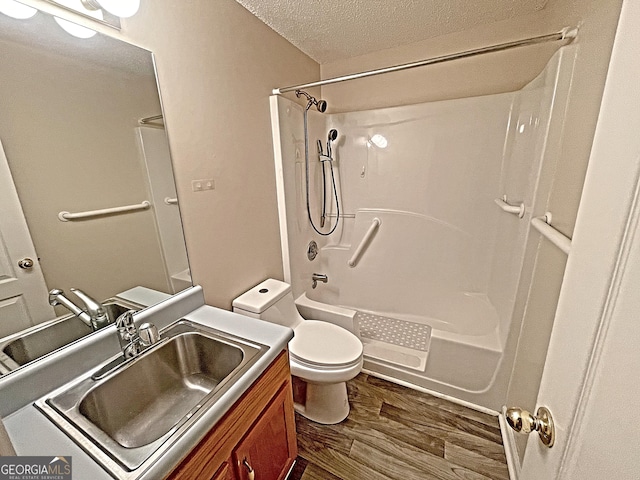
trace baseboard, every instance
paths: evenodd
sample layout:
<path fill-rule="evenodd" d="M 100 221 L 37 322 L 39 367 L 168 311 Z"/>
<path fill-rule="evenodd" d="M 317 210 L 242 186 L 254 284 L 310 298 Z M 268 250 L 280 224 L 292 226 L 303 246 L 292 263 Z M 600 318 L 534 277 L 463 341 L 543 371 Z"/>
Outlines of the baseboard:
<path fill-rule="evenodd" d="M 502 412 L 498 417 L 508 468 L 510 480 L 519 480 L 521 471 L 521 465 L 516 446 L 516 439 L 514 430 L 510 428 L 506 421 L 505 414 L 506 410 L 506 406 L 503 406 Z"/>
<path fill-rule="evenodd" d="M 414 390 L 429 394 L 431 395 L 451 402 L 486 414 L 499 417 L 501 415 L 497 411 L 448 395 L 423 387 L 417 385 L 407 381 L 398 379 L 394 377 L 378 372 L 363 368 L 361 373 L 364 373 Z"/>

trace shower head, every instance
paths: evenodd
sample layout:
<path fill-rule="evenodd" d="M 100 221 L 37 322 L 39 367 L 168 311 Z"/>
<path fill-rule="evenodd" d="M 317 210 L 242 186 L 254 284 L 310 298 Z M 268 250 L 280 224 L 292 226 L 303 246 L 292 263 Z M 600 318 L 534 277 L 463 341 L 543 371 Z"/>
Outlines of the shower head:
<path fill-rule="evenodd" d="M 338 135 L 338 131 L 336 129 L 332 129 L 328 132 L 327 149 L 327 155 L 332 158 L 332 148 L 331 143 L 336 140 Z"/>
<path fill-rule="evenodd" d="M 313 105 L 315 105 L 317 110 L 322 113 L 326 112 L 327 106 L 327 102 L 324 100 L 318 100 L 306 92 L 301 90 L 295 90 L 296 97 L 304 96 L 308 101 L 306 108 L 307 111 Z"/>

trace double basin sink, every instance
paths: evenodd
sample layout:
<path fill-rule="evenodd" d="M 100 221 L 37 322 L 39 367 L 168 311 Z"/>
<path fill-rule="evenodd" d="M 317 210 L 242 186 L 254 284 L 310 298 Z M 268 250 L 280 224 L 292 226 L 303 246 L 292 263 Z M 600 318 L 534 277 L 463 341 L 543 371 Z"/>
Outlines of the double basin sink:
<path fill-rule="evenodd" d="M 99 375 L 91 372 L 54 392 L 49 397 L 36 402 L 36 406 L 87 452 L 113 473 L 131 472 L 161 455 L 254 364 L 268 348 L 184 319 L 160 331 L 160 341 L 135 358 L 117 362 L 117 356 L 95 370 Z M 120 363 L 105 374 L 105 365 Z"/>

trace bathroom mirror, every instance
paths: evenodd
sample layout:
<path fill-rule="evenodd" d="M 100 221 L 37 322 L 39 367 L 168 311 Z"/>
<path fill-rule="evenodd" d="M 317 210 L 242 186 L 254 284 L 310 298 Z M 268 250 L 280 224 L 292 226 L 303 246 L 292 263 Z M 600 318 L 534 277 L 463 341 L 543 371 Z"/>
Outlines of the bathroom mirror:
<path fill-rule="evenodd" d="M 0 318 L 0 341 L 10 335 L 16 336 L 52 319 L 70 313 L 64 307 L 49 307 L 47 291 L 61 288 L 72 301 L 82 305 L 69 289 L 78 288 L 101 302 L 139 285 L 171 295 L 191 285 L 166 133 L 161 120 L 142 126 L 139 119 L 160 116 L 161 108 L 151 52 L 99 34 L 85 39 L 76 38 L 61 29 L 51 16 L 39 11 L 33 18 L 18 20 L 0 14 L 0 143 Z M 25 231 L 36 249 L 30 253 L 23 238 Z M 28 228 L 20 228 L 20 221 L 7 221 L 20 213 Z M 12 200 L 7 183 L 14 185 L 19 202 Z M 132 207 L 130 211 L 115 213 L 111 208 Z M 25 279 L 37 285 L 16 288 Z M 75 214 L 89 213 L 86 218 L 73 218 Z"/>

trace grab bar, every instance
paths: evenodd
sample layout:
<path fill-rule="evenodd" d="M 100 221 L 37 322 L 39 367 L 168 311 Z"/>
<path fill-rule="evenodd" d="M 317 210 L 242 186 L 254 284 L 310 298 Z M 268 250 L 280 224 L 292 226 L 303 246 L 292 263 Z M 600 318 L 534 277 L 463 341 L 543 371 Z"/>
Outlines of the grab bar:
<path fill-rule="evenodd" d="M 339 218 L 355 218 L 356 215 L 353 213 L 340 213 Z M 338 214 L 334 213 L 327 213 L 326 212 L 325 217 L 330 218 L 336 218 Z"/>
<path fill-rule="evenodd" d="M 144 201 L 139 204 L 117 207 L 95 210 L 75 213 L 71 213 L 67 211 L 63 211 L 58 214 L 59 220 L 64 222 L 68 221 L 112 214 L 122 213 L 148 209 L 151 205 L 149 201 Z"/>
<path fill-rule="evenodd" d="M 169 197 L 165 197 L 164 199 L 164 203 L 167 205 L 177 205 L 178 203 L 178 199 L 174 197 L 174 198 Z"/>
<path fill-rule="evenodd" d="M 507 202 L 507 195 L 503 195 L 502 199 L 495 199 L 494 202 L 505 212 L 518 215 L 519 218 L 523 218 L 525 211 L 525 206 L 523 202 L 518 205 L 512 205 Z"/>
<path fill-rule="evenodd" d="M 368 246 L 371 239 L 375 234 L 381 224 L 381 220 L 376 217 L 373 220 L 371 225 L 365 234 L 360 243 L 357 247 L 352 257 L 347 262 L 350 267 L 354 267 L 357 263 L 360 257 L 364 251 Z"/>
<path fill-rule="evenodd" d="M 539 232 L 556 246 L 565 253 L 569 254 L 571 247 L 571 240 L 563 234 L 550 225 L 551 221 L 551 213 L 547 212 L 544 216 L 531 219 L 531 225 Z"/>

